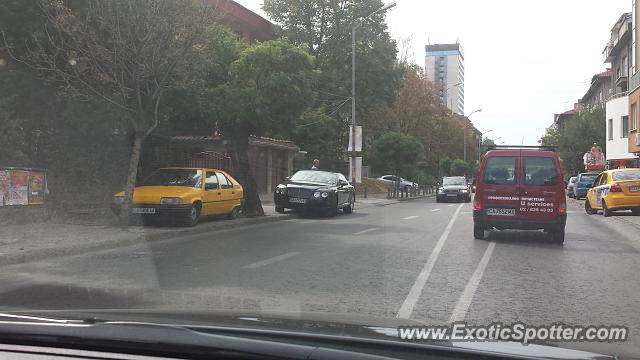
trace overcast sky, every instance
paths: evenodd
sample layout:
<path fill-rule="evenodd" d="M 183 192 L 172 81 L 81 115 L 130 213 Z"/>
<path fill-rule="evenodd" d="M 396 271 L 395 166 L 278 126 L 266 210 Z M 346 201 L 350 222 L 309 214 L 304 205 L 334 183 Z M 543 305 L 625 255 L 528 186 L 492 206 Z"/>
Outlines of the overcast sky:
<path fill-rule="evenodd" d="M 588 89 L 591 76 L 606 69 L 602 52 L 610 35 L 610 30 L 622 13 L 631 11 L 631 0 L 539 0 L 535 1 L 491 0 L 396 0 L 397 6 L 387 13 L 387 21 L 392 37 L 398 40 L 412 36 L 411 52 L 416 63 L 424 67 L 424 46 L 428 43 L 449 43 L 459 41 L 462 46 L 465 58 L 465 110 L 467 114 L 480 108 L 484 111 L 472 115 L 471 120 L 480 131 L 494 130 L 486 136 L 493 138 L 501 137 L 497 143 L 535 145 L 553 119 L 553 114 L 568 110 Z M 249 8 L 265 16 L 261 8 L 262 0 L 235 0 Z"/>

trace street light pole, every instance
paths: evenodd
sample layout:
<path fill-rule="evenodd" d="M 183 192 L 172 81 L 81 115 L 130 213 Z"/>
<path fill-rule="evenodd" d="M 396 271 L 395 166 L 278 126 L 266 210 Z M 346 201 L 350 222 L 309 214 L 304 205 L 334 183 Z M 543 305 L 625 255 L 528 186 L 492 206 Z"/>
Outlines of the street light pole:
<path fill-rule="evenodd" d="M 481 149 L 483 139 L 484 135 L 485 135 L 493 131 L 494 130 L 489 130 L 487 131 L 481 134 L 481 135 L 479 139 L 478 146 L 478 163 L 480 163 L 481 159 L 482 150 Z"/>
<path fill-rule="evenodd" d="M 351 181 L 355 183 L 356 181 L 356 129 L 356 56 L 356 31 L 363 23 L 366 20 L 377 13 L 386 11 L 396 6 L 396 2 L 392 2 L 373 12 L 354 25 L 352 28 L 352 95 L 351 99 L 352 103 L 352 121 L 351 140 L 352 148 L 350 149 L 351 153 L 351 167 L 350 171 L 351 175 Z"/>
<path fill-rule="evenodd" d="M 467 151 L 466 134 L 467 126 L 466 121 L 463 128 L 463 142 L 464 154 L 463 158 L 466 163 L 467 160 Z M 482 112 L 482 109 L 478 109 L 473 111 L 465 117 L 468 119 L 474 114 L 478 112 Z"/>

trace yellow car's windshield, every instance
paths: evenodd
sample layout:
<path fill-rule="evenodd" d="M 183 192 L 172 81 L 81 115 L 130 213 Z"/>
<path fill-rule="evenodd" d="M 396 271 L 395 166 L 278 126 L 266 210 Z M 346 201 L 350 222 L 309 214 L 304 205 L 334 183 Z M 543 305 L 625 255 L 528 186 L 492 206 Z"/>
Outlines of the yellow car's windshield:
<path fill-rule="evenodd" d="M 202 171 L 193 169 L 159 169 L 141 182 L 140 186 L 175 186 L 196 187 L 200 187 L 202 183 Z"/>

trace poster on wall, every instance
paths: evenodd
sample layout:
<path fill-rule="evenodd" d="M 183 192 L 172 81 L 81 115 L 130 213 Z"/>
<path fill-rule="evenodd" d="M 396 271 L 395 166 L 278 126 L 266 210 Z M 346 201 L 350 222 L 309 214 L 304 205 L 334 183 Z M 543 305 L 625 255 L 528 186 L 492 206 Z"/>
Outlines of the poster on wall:
<path fill-rule="evenodd" d="M 44 172 L 38 171 L 31 171 L 30 176 L 29 183 L 28 204 L 33 205 L 44 204 L 45 198 L 45 176 Z"/>
<path fill-rule="evenodd" d="M 6 170 L 0 170 L 0 206 L 4 206 L 9 193 L 9 172 Z"/>
<path fill-rule="evenodd" d="M 28 205 L 28 195 L 29 173 L 28 171 L 20 170 L 12 170 L 10 173 L 10 182 L 8 198 L 5 202 L 8 205 Z"/>

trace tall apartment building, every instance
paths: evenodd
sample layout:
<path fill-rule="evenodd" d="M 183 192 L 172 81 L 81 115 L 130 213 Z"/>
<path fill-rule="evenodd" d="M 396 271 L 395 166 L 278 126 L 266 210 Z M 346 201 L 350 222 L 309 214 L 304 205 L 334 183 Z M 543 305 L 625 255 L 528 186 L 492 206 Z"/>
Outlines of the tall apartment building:
<path fill-rule="evenodd" d="M 464 115 L 464 57 L 460 44 L 457 43 L 453 44 L 438 44 L 426 45 L 426 59 L 425 72 L 428 79 L 433 82 L 439 84 L 439 92 L 440 102 L 457 114 Z"/>

